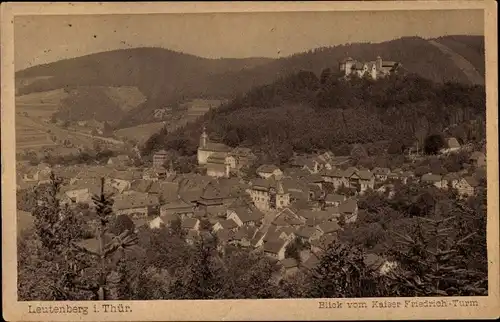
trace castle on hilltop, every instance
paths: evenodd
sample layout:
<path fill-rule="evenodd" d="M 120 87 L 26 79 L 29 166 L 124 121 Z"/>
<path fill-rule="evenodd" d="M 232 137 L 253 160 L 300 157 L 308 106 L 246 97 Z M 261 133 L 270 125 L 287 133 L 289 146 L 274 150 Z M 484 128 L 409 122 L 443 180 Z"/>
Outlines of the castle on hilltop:
<path fill-rule="evenodd" d="M 365 62 L 360 62 L 355 60 L 350 57 L 339 63 L 339 68 L 342 73 L 347 77 L 351 75 L 356 75 L 360 77 L 368 76 L 375 80 L 386 76 L 396 72 L 401 66 L 400 62 L 390 61 L 383 61 L 379 55 L 375 61 Z"/>

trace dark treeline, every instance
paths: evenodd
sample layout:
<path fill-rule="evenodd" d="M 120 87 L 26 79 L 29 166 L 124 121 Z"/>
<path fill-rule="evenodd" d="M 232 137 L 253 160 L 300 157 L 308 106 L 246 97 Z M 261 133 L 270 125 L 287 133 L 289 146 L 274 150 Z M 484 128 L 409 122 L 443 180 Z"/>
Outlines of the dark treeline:
<path fill-rule="evenodd" d="M 313 73 L 304 71 L 279 80 L 272 84 L 256 88 L 216 110 L 210 111 L 197 121 L 169 133 L 165 130 L 152 136 L 146 143 L 144 149 L 146 153 L 160 149 L 175 150 L 185 155 L 195 154 L 203 124 L 206 124 L 210 137 L 232 146 L 247 146 L 257 151 L 284 151 L 309 152 L 326 149 L 346 151 L 345 146 L 356 143 L 372 143 L 382 141 L 402 141 L 414 143 L 417 139 L 422 147 L 427 136 L 445 131 L 458 136 L 461 143 L 479 141 L 485 137 L 485 94 L 483 86 L 472 86 L 455 83 L 438 84 L 413 74 L 397 75 L 375 81 L 366 78 L 346 80 L 340 79 L 338 73 L 325 69 L 319 77 Z"/>

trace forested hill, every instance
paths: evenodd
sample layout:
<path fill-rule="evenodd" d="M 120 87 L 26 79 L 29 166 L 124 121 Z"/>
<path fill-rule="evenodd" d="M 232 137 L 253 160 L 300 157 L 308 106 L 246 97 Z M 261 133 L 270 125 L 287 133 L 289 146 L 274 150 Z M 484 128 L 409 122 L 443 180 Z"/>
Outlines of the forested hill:
<path fill-rule="evenodd" d="M 455 135 L 463 141 L 484 138 L 485 94 L 483 86 L 454 83 L 436 83 L 414 74 L 396 75 L 377 81 L 366 79 L 340 80 L 337 74 L 324 70 L 319 77 L 315 73 L 303 71 L 281 79 L 272 84 L 256 88 L 217 110 L 213 110 L 197 121 L 170 133 L 163 131 L 151 137 L 144 149 L 149 152 L 163 148 L 176 150 L 185 155 L 195 154 L 203 123 L 212 138 L 218 139 L 231 146 L 246 146 L 258 151 L 270 151 L 278 157 L 290 155 L 291 151 L 304 152 L 326 149 L 334 151 L 354 143 L 370 143 L 397 138 L 402 141 L 422 140 L 427 135 L 440 132 L 456 123 L 458 131 Z M 479 120 L 476 124 L 470 120 Z"/>
<path fill-rule="evenodd" d="M 405 69 L 435 82 L 456 82 L 470 84 L 471 82 L 463 72 L 461 66 L 457 66 L 450 56 L 434 46 L 427 40 L 417 37 L 405 37 L 400 39 L 379 43 L 357 43 L 328 47 L 319 48 L 276 60 L 244 71 L 227 73 L 215 75 L 212 82 L 207 85 L 206 91 L 212 93 L 222 92 L 243 93 L 255 86 L 267 84 L 280 77 L 284 77 L 302 70 L 307 70 L 319 74 L 326 66 L 337 70 L 339 62 L 349 56 L 360 61 L 373 61 L 378 55 L 387 60 L 401 62 Z M 469 61 L 478 72 L 484 77 L 484 36 L 445 36 L 433 40 L 446 46 Z M 189 91 L 189 87 L 184 90 Z"/>
<path fill-rule="evenodd" d="M 259 58 L 237 59 L 208 59 L 159 48 L 139 48 L 119 50 L 94 54 L 33 67 L 16 73 L 17 93 L 22 94 L 65 88 L 94 87 L 114 87 L 129 86 L 136 87 L 147 100 L 121 117 L 120 127 L 125 127 L 152 121 L 153 110 L 170 106 L 185 98 L 219 98 L 230 99 L 238 95 L 242 95 L 254 87 L 272 83 L 278 78 L 287 76 L 302 70 L 307 70 L 319 74 L 326 66 L 337 70 L 339 61 L 349 56 L 362 61 L 374 60 L 379 54 L 383 59 L 401 62 L 406 70 L 436 82 L 452 81 L 467 84 L 471 82 L 461 66 L 450 56 L 450 52 L 456 53 L 470 63 L 468 67 L 476 70 L 484 79 L 484 36 L 446 36 L 434 40 L 450 49 L 447 53 L 423 38 L 415 37 L 408 37 L 380 43 L 359 43 L 320 48 L 278 59 Z M 80 111 L 81 107 L 96 103 L 88 101 L 85 95 L 79 95 L 77 107 L 71 112 L 75 115 L 93 114 Z M 115 113 L 106 113 L 111 117 L 117 118 Z M 101 107 L 106 109 L 108 105 L 104 102 Z"/>

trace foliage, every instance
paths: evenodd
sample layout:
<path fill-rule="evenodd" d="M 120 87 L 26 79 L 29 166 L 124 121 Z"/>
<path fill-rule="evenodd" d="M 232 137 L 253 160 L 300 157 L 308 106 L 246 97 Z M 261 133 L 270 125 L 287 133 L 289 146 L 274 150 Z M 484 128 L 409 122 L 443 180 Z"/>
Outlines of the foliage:
<path fill-rule="evenodd" d="M 334 243 L 327 251 L 321 259 L 319 264 L 313 269 L 309 278 L 310 288 L 308 292 L 309 297 L 320 298 L 340 298 L 363 297 L 376 296 L 379 291 L 377 283 L 377 279 L 370 268 L 365 265 L 364 260 L 363 253 L 358 249 L 340 244 Z"/>
<path fill-rule="evenodd" d="M 445 145 L 445 144 L 443 136 L 439 134 L 434 134 L 427 137 L 426 138 L 424 144 L 424 152 L 427 154 L 437 154 L 441 148 L 442 149 Z"/>
<path fill-rule="evenodd" d="M 401 152 L 418 138 L 421 142 L 427 137 L 427 153 L 437 152 L 443 142 L 431 133 L 438 133 L 457 119 L 456 115 L 460 115 L 460 124 L 470 124 L 475 119 L 480 126 L 471 126 L 468 140 L 479 140 L 485 136 L 484 131 L 485 96 L 484 87 L 455 84 L 436 84 L 414 75 L 401 75 L 373 81 L 362 79 L 347 81 L 338 79 L 338 75 L 332 75 L 323 82 L 311 72 L 302 71 L 282 78 L 270 85 L 254 88 L 245 95 L 209 112 L 199 119 L 167 134 L 155 134 L 142 151 L 148 154 L 157 149 L 177 150 L 182 155 L 195 155 L 202 126 L 206 123 L 209 136 L 220 140 L 230 146 L 245 146 L 265 155 L 274 163 L 285 163 L 292 152 L 307 153 L 324 150 L 330 150 L 339 155 L 349 155 L 348 146 L 356 143 L 364 145 L 400 138 L 391 147 L 390 152 Z M 355 154 L 358 160 L 368 155 L 366 148 L 358 147 Z"/>
<path fill-rule="evenodd" d="M 394 257 L 400 265 L 399 269 L 389 276 L 389 290 L 395 296 L 456 296 L 487 295 L 487 274 L 478 270 L 470 268 L 467 254 L 472 238 L 476 233 L 471 233 L 465 236 L 458 235 L 450 221 L 457 220 L 453 216 L 441 219 L 427 219 L 418 221 L 411 235 L 392 232 L 401 238 L 393 252 Z"/>

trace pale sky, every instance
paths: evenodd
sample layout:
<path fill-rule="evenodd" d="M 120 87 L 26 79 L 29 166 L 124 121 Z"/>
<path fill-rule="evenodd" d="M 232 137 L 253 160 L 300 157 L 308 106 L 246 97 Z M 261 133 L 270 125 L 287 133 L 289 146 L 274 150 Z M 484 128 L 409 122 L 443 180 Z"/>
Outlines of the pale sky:
<path fill-rule="evenodd" d="M 301 12 L 267 13 L 211 13 L 138 15 L 20 16 L 15 17 L 15 71 L 31 66 L 108 50 L 136 47 L 160 47 L 208 58 L 229 57 L 233 58 L 254 57 L 281 57 L 319 47 L 358 42 L 379 42 L 407 36 L 419 36 L 425 38 L 459 34 L 476 35 L 484 35 L 484 19 L 482 10 L 450 10 L 442 11 L 425 11 Z"/>

